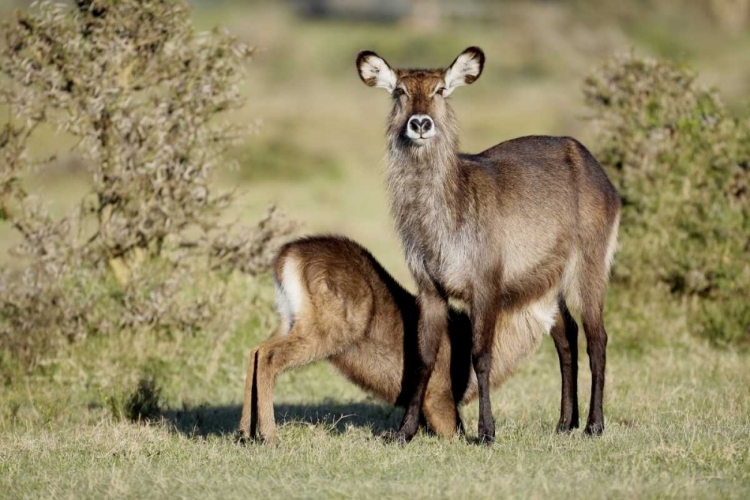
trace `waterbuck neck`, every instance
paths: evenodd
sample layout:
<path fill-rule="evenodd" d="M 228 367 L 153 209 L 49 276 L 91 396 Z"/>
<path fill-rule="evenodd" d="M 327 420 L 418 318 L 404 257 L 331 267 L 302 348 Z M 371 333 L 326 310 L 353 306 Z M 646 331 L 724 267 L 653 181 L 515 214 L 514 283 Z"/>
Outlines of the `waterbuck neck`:
<path fill-rule="evenodd" d="M 387 171 L 387 185 L 394 215 L 399 220 L 402 210 L 416 211 L 431 218 L 442 215 L 447 216 L 453 211 L 449 207 L 455 207 L 459 194 L 459 158 L 457 152 L 457 134 L 450 131 L 434 138 L 431 142 L 420 147 L 414 145 L 400 134 L 388 132 Z"/>

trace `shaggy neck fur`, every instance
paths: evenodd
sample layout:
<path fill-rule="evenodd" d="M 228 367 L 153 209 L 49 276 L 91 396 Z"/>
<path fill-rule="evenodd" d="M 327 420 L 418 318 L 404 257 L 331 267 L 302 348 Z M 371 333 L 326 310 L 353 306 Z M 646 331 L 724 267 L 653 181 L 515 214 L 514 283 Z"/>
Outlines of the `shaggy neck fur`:
<path fill-rule="evenodd" d="M 399 126 L 392 117 L 387 130 L 387 186 L 391 201 L 391 211 L 402 237 L 408 239 L 410 231 L 406 228 L 420 227 L 424 230 L 453 230 L 460 219 L 460 214 L 455 213 L 455 207 L 460 207 L 459 198 L 461 194 L 459 188 L 458 125 L 452 110 L 447 106 L 444 115 L 435 119 L 438 134 L 422 147 L 414 145 L 403 133 L 403 126 Z M 410 242 L 404 241 L 408 248 Z"/>

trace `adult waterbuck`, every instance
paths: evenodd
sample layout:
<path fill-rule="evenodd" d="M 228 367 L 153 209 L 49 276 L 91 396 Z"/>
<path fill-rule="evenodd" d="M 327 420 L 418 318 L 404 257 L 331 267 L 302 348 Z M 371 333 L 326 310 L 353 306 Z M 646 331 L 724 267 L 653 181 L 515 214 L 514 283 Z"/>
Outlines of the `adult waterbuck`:
<path fill-rule="evenodd" d="M 275 426 L 273 406 L 273 385 L 277 374 L 284 370 L 327 358 L 351 381 L 390 403 L 404 407 L 411 399 L 417 382 L 408 367 L 418 361 L 417 334 L 418 311 L 416 297 L 402 288 L 362 246 L 343 237 L 319 236 L 290 242 L 279 251 L 274 267 L 278 311 L 282 320 L 278 333 L 252 351 L 247 374 L 240 432 L 242 438 L 261 438 L 267 442 L 275 442 Z M 467 314 L 450 309 L 448 333 L 440 339 L 435 369 L 429 382 L 422 408 L 426 422 L 433 431 L 442 436 L 451 437 L 462 427 L 456 406 L 477 397 L 477 384 L 471 361 L 471 332 Z M 543 330 L 521 315 L 508 324 L 508 329 L 498 332 L 489 384 L 497 387 L 537 348 L 543 335 Z M 564 326 L 558 325 L 551 332 L 556 344 L 561 343 L 565 333 Z"/>
<path fill-rule="evenodd" d="M 621 200 L 598 162 L 583 145 L 569 137 L 525 136 L 499 144 L 479 154 L 458 153 L 458 122 L 446 99 L 457 87 L 475 82 L 482 73 L 485 57 L 480 48 L 472 47 L 463 51 L 447 69 L 393 69 L 373 51 L 360 52 L 356 61 L 360 77 L 368 86 L 384 88 L 394 98 L 387 125 L 387 183 L 392 211 L 410 268 L 419 289 L 419 362 L 414 364 L 415 378 L 419 380 L 397 436 L 403 441 L 411 440 L 418 428 L 421 405 L 440 341 L 447 327 L 449 297 L 468 303 L 473 334 L 472 361 L 478 379 L 480 415 L 478 429 L 480 441 L 492 441 L 495 435 L 489 396 L 494 337 L 498 326 L 520 311 L 548 329 L 557 321 L 557 308 L 579 311 L 584 327 L 592 377 L 591 401 L 586 434 L 602 434 L 604 427 L 602 406 L 607 338 L 602 317 L 608 277 L 616 245 Z M 563 367 L 563 413 L 559 430 L 575 427 L 577 409 L 573 406 L 576 381 L 574 342 L 558 347 Z M 574 339 L 575 322 L 570 318 L 563 321 L 571 331 L 566 338 Z"/>

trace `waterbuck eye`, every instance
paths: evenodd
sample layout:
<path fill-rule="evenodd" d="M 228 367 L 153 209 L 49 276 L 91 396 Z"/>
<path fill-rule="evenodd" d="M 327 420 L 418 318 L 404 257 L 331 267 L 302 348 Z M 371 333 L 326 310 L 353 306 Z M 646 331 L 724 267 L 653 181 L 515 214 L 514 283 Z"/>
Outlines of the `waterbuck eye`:
<path fill-rule="evenodd" d="M 400 88 L 396 88 L 393 92 L 393 97 L 398 98 L 406 94 L 404 90 Z"/>
<path fill-rule="evenodd" d="M 446 90 L 445 87 L 441 87 L 437 89 L 436 94 L 442 96 L 445 90 Z"/>

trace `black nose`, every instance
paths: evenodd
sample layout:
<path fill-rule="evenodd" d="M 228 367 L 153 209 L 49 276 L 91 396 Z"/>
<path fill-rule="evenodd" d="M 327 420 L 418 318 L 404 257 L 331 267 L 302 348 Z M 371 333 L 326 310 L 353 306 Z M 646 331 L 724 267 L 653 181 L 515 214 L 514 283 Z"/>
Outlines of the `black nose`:
<path fill-rule="evenodd" d="M 415 132 L 419 133 L 420 131 L 420 120 L 416 119 L 412 119 L 409 123 L 409 127 Z"/>
<path fill-rule="evenodd" d="M 412 118 L 409 122 L 410 129 L 417 133 L 422 134 L 428 132 L 433 126 L 432 120 L 429 118 L 417 119 L 419 118 Z"/>

